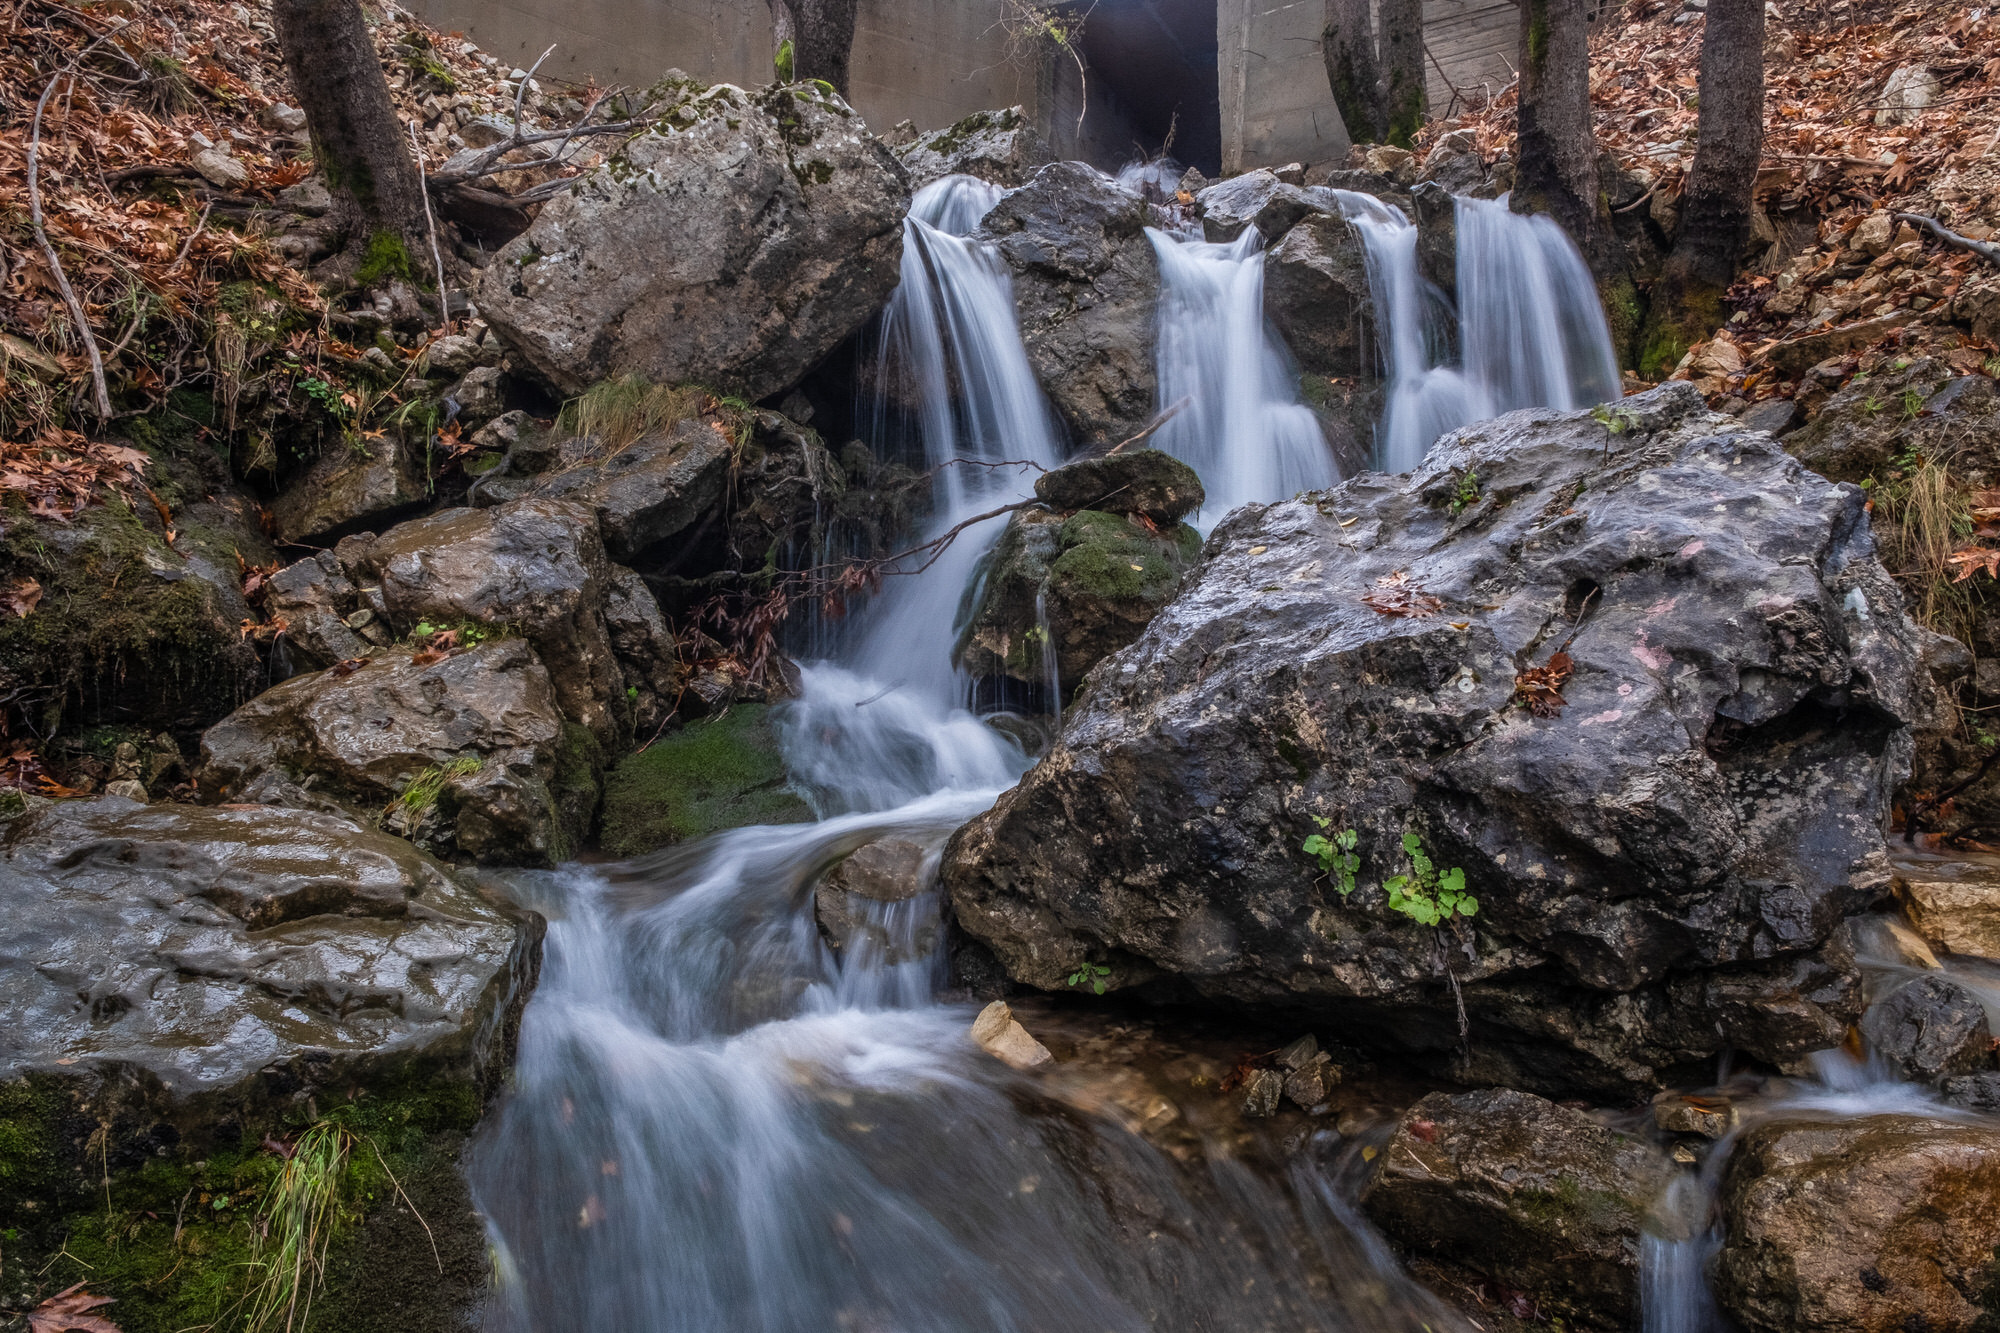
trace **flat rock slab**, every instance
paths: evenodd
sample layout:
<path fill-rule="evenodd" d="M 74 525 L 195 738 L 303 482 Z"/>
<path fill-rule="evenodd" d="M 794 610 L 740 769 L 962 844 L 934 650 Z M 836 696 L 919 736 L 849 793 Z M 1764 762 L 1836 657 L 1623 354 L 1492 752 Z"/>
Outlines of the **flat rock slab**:
<path fill-rule="evenodd" d="M 538 967 L 541 922 L 491 903 L 408 843 L 329 815 L 264 806 L 153 806 L 108 797 L 41 808 L 15 820 L 0 839 L 0 908 L 9 926 L 0 954 L 0 1080 L 30 1073 L 136 1078 L 171 1101 L 254 1105 L 330 1082 L 353 1084 L 398 1068 L 487 1083 L 506 1066 L 511 1027 Z"/>

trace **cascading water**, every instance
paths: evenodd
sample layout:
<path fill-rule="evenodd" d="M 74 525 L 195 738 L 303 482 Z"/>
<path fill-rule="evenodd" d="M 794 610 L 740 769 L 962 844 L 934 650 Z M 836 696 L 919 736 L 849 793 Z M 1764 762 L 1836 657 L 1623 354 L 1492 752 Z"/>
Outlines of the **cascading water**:
<path fill-rule="evenodd" d="M 549 919 L 541 982 L 524 1015 L 514 1084 L 474 1150 L 468 1173 L 490 1227 L 498 1277 L 486 1327 L 505 1333 L 854 1330 L 1019 1333 L 1273 1328 L 1410 1333 L 1456 1329 L 1460 1323 L 1400 1273 L 1320 1172 L 1302 1164 L 1287 1192 L 1225 1157 L 1194 1173 L 1121 1126 L 1059 1102 L 1046 1083 L 1012 1072 L 969 1042 L 972 1007 L 938 1002 L 942 933 L 936 891 L 864 909 L 843 957 L 821 942 L 812 886 L 842 856 L 886 836 L 938 850 L 954 828 L 989 805 L 1027 764 L 1020 750 L 966 711 L 944 660 L 964 571 L 941 562 L 886 587 L 874 620 L 848 641 L 850 665 L 810 664 L 779 726 L 790 769 L 827 817 L 814 825 L 739 829 L 626 866 L 517 876 L 517 894 Z M 918 218 L 891 331 L 925 382 L 925 437 L 931 458 L 1054 458 L 1055 435 L 1025 367 L 1003 275 L 985 252 Z M 1025 488 L 1018 479 L 940 471 L 938 531 Z M 926 216 L 969 227 L 945 205 L 973 193 L 952 185 L 920 196 Z"/>
<path fill-rule="evenodd" d="M 1299 398 L 1297 371 L 1288 352 L 1267 325 L 1263 309 L 1264 261 L 1259 232 L 1250 227 L 1233 243 L 1209 243 L 1148 228 L 1162 277 L 1156 363 L 1160 406 L 1186 403 L 1153 437 L 1151 444 L 1189 464 L 1201 478 L 1206 496 L 1199 524 L 1205 531 L 1241 504 L 1279 500 L 1301 491 L 1323 488 L 1339 480 L 1331 452 L 1312 412 Z"/>
<path fill-rule="evenodd" d="M 1621 383 L 1606 321 L 1587 266 L 1561 227 L 1546 217 L 1515 214 L 1506 201 L 1459 197 L 1456 202 L 1457 319 L 1452 318 L 1450 300 L 1419 274 L 1416 228 L 1401 211 L 1369 195 L 1334 190 L 1344 215 L 1362 236 L 1388 382 L 1386 406 L 1377 431 L 1377 463 L 1390 472 L 1416 467 L 1437 437 L 1460 426 L 1524 407 L 1582 408 L 1620 397 Z"/>

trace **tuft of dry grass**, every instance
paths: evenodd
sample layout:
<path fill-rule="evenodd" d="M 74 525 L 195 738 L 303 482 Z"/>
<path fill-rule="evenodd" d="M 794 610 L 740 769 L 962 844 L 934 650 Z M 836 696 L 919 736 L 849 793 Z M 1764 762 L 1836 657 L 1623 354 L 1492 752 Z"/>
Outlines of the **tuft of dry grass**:
<path fill-rule="evenodd" d="M 607 454 L 621 450 L 646 435 L 661 432 L 698 415 L 708 391 L 692 386 L 657 386 L 637 376 L 627 375 L 600 382 L 563 405 L 557 427 L 573 436 L 594 436 Z"/>

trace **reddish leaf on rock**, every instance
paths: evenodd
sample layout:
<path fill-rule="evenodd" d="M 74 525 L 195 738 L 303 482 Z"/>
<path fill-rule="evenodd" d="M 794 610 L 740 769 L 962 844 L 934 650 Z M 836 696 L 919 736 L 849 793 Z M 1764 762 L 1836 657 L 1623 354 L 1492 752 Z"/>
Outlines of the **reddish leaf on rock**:
<path fill-rule="evenodd" d="M 1966 547 L 1947 556 L 1947 564 L 1959 567 L 1954 582 L 1965 582 L 1978 570 L 1983 568 L 1989 577 L 2000 578 L 2000 548 Z"/>
<path fill-rule="evenodd" d="M 79 1283 L 45 1301 L 26 1315 L 29 1333 L 122 1333 L 116 1324 L 88 1312 L 114 1302 L 112 1298 L 92 1295 L 82 1290 L 84 1283 Z"/>
<path fill-rule="evenodd" d="M 1424 591 L 1412 582 L 1406 572 L 1396 571 L 1377 580 L 1377 586 L 1362 596 L 1361 601 L 1379 614 L 1415 618 L 1427 618 L 1442 610 L 1444 603 L 1441 599 Z"/>
<path fill-rule="evenodd" d="M 1546 665 L 1526 669 L 1516 677 L 1516 695 L 1537 717 L 1550 718 L 1559 716 L 1566 702 L 1559 691 L 1573 672 L 1573 661 L 1566 653 L 1559 651 L 1552 655 Z"/>
<path fill-rule="evenodd" d="M 368 658 L 355 658 L 342 661 L 330 668 L 329 673 L 336 678 L 341 678 L 353 674 L 368 665 Z"/>
<path fill-rule="evenodd" d="M 429 646 L 413 654 L 410 662 L 415 666 L 424 667 L 438 663 L 447 659 L 451 654 L 447 648 L 436 646 Z"/>
<path fill-rule="evenodd" d="M 11 580 L 4 585 L 0 585 L 0 606 L 17 618 L 24 618 L 35 610 L 43 594 L 42 586 L 34 578 L 22 576 Z"/>

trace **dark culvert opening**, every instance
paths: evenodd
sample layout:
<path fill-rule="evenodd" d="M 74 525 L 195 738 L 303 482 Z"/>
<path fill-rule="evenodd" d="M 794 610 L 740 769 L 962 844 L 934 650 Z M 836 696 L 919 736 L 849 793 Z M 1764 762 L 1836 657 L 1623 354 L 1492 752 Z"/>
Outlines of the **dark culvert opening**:
<path fill-rule="evenodd" d="M 1098 0 L 1084 21 L 1081 45 L 1093 86 L 1093 102 L 1100 84 L 1128 113 L 1135 141 L 1132 156 L 1156 157 L 1164 147 L 1175 159 L 1212 177 L 1220 174 L 1221 141 L 1216 0 Z"/>

